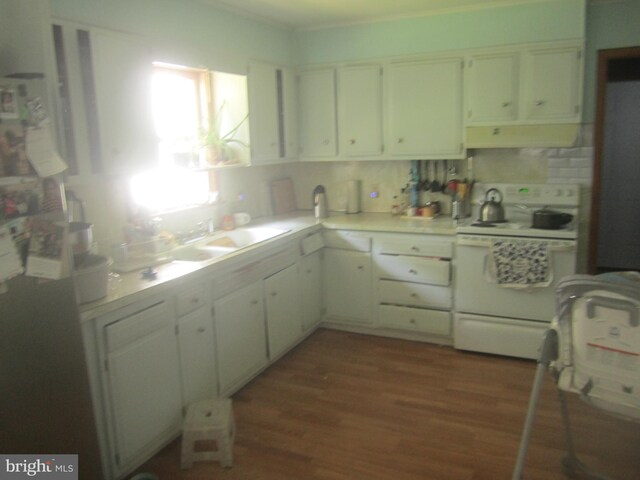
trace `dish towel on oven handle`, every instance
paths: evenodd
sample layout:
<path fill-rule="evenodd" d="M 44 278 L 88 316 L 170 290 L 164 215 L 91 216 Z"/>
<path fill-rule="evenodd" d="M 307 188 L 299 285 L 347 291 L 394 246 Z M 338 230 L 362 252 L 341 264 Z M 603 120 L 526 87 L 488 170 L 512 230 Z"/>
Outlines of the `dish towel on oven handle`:
<path fill-rule="evenodd" d="M 491 246 L 488 263 L 487 274 L 489 281 L 505 288 L 527 289 L 537 287 L 548 287 L 552 282 L 553 278 L 548 243 L 543 241 L 521 240 L 494 240 Z"/>

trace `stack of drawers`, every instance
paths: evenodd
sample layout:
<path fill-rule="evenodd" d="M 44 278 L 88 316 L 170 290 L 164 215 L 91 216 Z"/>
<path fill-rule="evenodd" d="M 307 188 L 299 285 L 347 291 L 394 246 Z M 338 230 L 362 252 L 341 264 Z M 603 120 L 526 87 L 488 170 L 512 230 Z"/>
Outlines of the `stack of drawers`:
<path fill-rule="evenodd" d="M 377 284 L 377 303 L 378 323 L 379 327 L 418 332 L 440 336 L 451 336 L 451 329 L 452 290 L 451 285 L 451 260 L 453 252 L 453 239 L 448 237 L 436 238 L 417 235 L 398 235 L 391 234 L 375 236 L 373 248 L 375 280 Z"/>

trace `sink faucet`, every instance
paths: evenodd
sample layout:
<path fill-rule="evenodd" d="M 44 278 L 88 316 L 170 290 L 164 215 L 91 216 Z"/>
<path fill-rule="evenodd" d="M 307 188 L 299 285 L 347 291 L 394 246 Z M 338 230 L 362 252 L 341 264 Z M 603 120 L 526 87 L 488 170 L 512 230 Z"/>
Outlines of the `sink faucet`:
<path fill-rule="evenodd" d="M 204 220 L 197 223 L 194 228 L 186 232 L 182 231 L 176 232 L 176 237 L 179 243 L 184 245 L 185 244 L 191 243 L 199 240 L 214 232 L 214 224 L 213 219 L 209 218 L 209 219 Z"/>

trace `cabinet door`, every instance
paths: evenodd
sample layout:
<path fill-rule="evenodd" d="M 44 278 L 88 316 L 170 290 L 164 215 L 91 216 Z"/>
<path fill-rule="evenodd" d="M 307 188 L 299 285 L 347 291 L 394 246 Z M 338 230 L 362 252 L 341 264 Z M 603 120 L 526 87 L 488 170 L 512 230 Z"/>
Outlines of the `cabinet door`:
<path fill-rule="evenodd" d="M 439 156 L 455 157 L 462 154 L 462 59 L 455 58 L 411 63 L 400 63 L 389 65 L 387 73 L 387 135 L 385 143 L 389 154 L 403 157 L 412 156 L 432 157 Z"/>
<path fill-rule="evenodd" d="M 371 292 L 372 279 L 371 257 L 369 253 L 335 249 L 325 249 L 324 276 L 324 287 L 327 316 L 334 317 L 348 322 L 365 323 L 372 323 L 371 308 L 372 301 Z"/>
<path fill-rule="evenodd" d="M 104 171 L 110 173 L 129 173 L 155 166 L 157 159 L 157 140 L 153 130 L 153 120 L 151 104 L 151 89 L 152 61 L 149 48 L 139 39 L 129 35 L 92 28 L 90 32 L 90 54 L 93 70 L 93 81 L 95 85 L 95 107 L 97 114 L 100 152 Z M 91 97 L 91 92 L 85 91 L 85 96 Z"/>
<path fill-rule="evenodd" d="M 302 318 L 303 330 L 306 331 L 315 326 L 321 321 L 323 313 L 322 290 L 323 292 L 322 277 L 322 252 L 318 251 L 303 258 L 300 262 L 300 268 L 299 272 L 300 276 L 302 307 Z"/>
<path fill-rule="evenodd" d="M 286 68 L 281 69 L 282 87 L 282 110 L 284 130 L 284 155 L 286 159 L 297 159 L 298 153 L 298 125 L 297 96 L 298 94 L 295 70 Z"/>
<path fill-rule="evenodd" d="M 492 123 L 499 122 L 508 122 L 516 120 L 518 116 L 519 74 L 519 56 L 517 52 L 481 55 L 471 56 L 467 64 L 466 86 L 467 90 L 467 124 L 476 124 L 486 122 Z"/>
<path fill-rule="evenodd" d="M 336 157 L 336 110 L 335 73 L 334 68 L 301 72 L 299 78 L 299 125 L 300 153 L 302 157 Z"/>
<path fill-rule="evenodd" d="M 209 308 L 204 306 L 182 317 L 178 321 L 181 372 L 182 376 L 182 387 L 184 404 L 188 405 L 196 401 L 215 397 L 217 393 L 217 384 L 215 358 L 215 349 L 213 329 L 213 322 Z"/>
<path fill-rule="evenodd" d="M 279 160 L 280 156 L 279 121 L 278 89 L 277 81 L 278 73 L 276 66 L 262 64 L 251 64 L 249 71 L 250 125 L 252 163 L 257 164 L 271 163 Z"/>
<path fill-rule="evenodd" d="M 302 335 L 302 323 L 300 307 L 300 293 L 298 281 L 298 265 L 293 265 L 265 279 L 264 284 L 269 352 L 269 356 L 273 360 L 289 349 Z"/>
<path fill-rule="evenodd" d="M 382 97 L 381 66 L 374 65 L 372 66 L 362 66 L 346 67 L 338 69 L 338 90 L 337 94 L 338 110 L 338 128 L 339 150 L 341 155 L 352 156 L 376 156 L 382 154 Z"/>
<path fill-rule="evenodd" d="M 525 52 L 525 73 L 524 100 L 525 116 L 527 120 L 536 121 L 573 122 L 580 121 L 581 74 L 580 76 L 581 51 L 579 47 L 537 49 Z"/>
<path fill-rule="evenodd" d="M 156 446 L 179 430 L 182 419 L 182 406 L 178 351 L 174 320 L 169 308 L 163 303 L 106 327 L 107 349 L 107 373 L 118 457 L 120 465 L 126 465 L 151 446 Z"/>
<path fill-rule="evenodd" d="M 224 394 L 244 380 L 249 378 L 267 364 L 266 337 L 264 319 L 264 307 L 262 289 L 262 280 L 242 288 L 216 301 L 214 307 L 215 332 L 220 394 Z"/>

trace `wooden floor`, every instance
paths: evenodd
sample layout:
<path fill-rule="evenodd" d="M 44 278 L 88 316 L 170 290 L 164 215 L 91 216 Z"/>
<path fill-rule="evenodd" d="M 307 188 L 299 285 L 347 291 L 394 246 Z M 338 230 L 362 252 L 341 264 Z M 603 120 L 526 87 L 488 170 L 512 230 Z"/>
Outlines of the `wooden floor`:
<path fill-rule="evenodd" d="M 511 479 L 535 369 L 535 362 L 459 351 L 446 347 L 321 329 L 233 396 L 237 430 L 234 467 L 226 470 L 213 462 L 201 462 L 184 471 L 179 470 L 179 441 L 173 442 L 138 471 L 155 473 L 160 479 L 291 480 L 482 480 Z M 576 447 L 585 462 L 624 479 L 640 479 L 640 427 L 636 424 L 622 422 L 584 405 L 574 394 L 570 401 Z M 563 479 L 561 459 L 564 454 L 564 439 L 555 386 L 547 374 L 523 478 L 544 480 Z"/>

